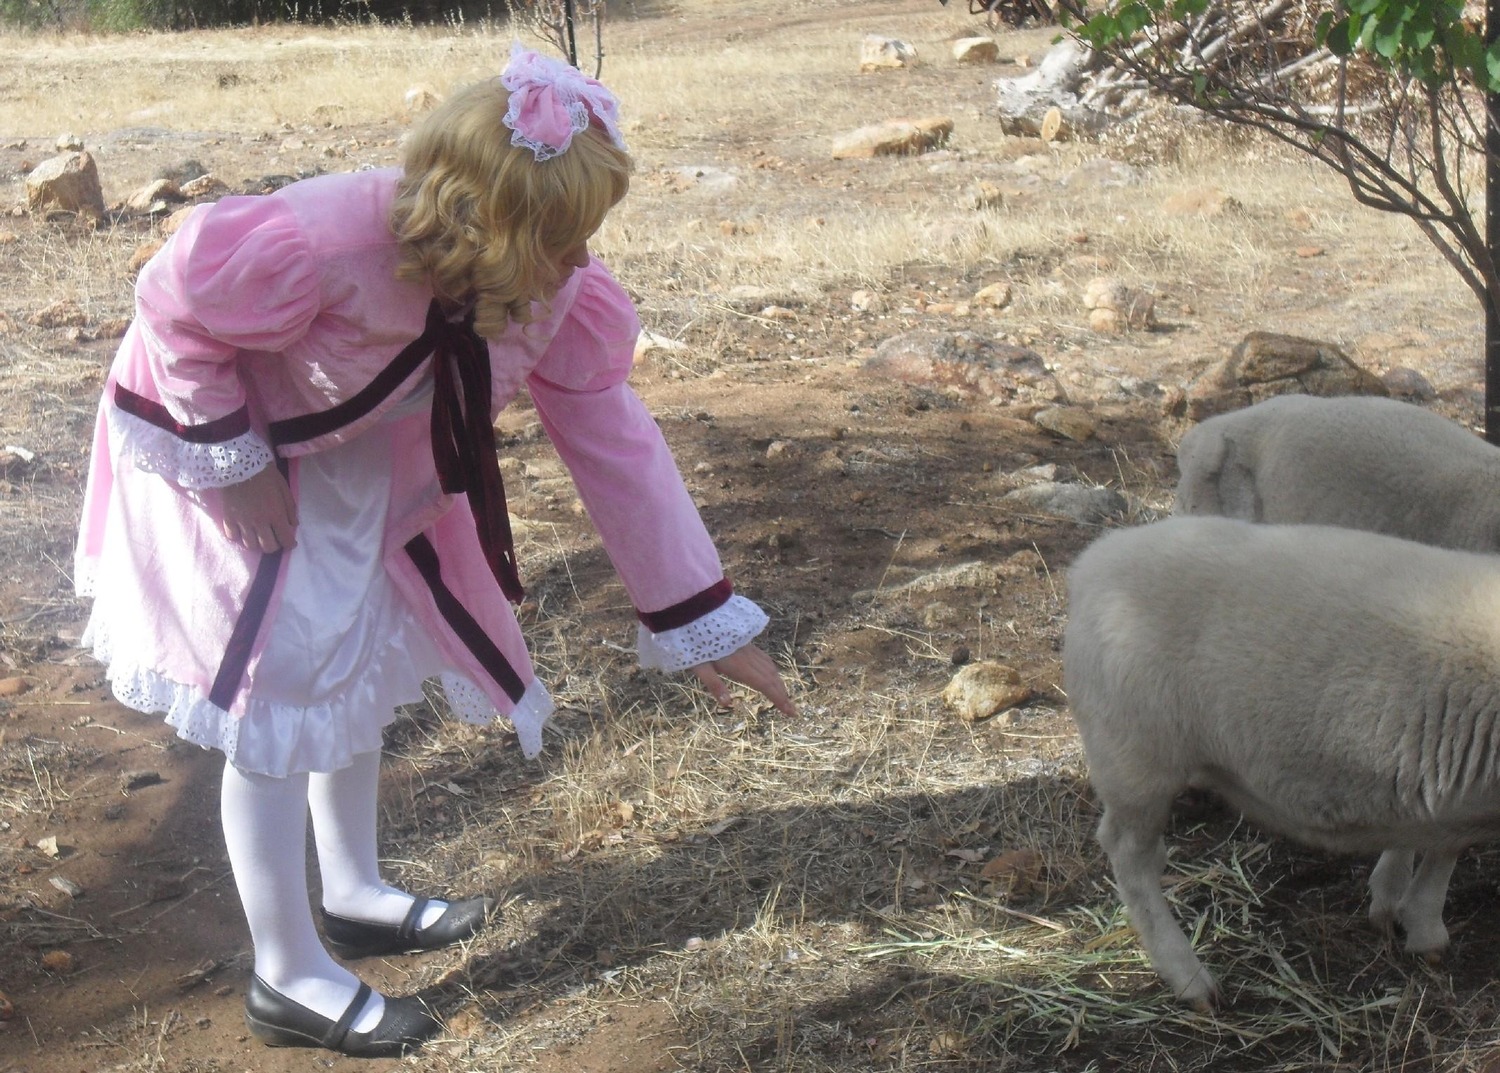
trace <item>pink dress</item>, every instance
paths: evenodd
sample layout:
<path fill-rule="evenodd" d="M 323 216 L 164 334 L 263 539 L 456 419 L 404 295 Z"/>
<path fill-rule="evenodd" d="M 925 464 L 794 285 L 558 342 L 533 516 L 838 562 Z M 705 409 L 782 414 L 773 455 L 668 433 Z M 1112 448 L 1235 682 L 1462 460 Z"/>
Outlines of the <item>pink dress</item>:
<path fill-rule="evenodd" d="M 421 700 L 424 680 L 440 680 L 453 713 L 471 722 L 509 716 L 527 756 L 536 755 L 551 707 L 478 533 L 468 494 L 444 494 L 433 457 L 435 385 L 429 290 L 395 278 L 397 252 L 387 221 L 399 172 L 383 170 L 315 178 L 263 197 L 235 197 L 198 209 L 140 274 L 136 318 L 120 347 L 101 402 L 76 559 L 75 586 L 94 601 L 85 637 L 122 702 L 141 711 L 162 711 L 184 739 L 223 751 L 238 768 L 269 774 L 337 770 L 358 753 L 377 749 L 397 706 Z M 639 325 L 631 302 L 601 263 L 577 270 L 540 319 L 487 342 L 491 419 L 525 385 L 637 610 L 641 665 L 675 671 L 726 655 L 750 641 L 767 623 L 761 608 L 734 593 L 655 422 L 626 382 Z M 268 555 L 243 549 L 220 533 L 216 488 L 282 465 L 298 505 L 297 547 Z"/>

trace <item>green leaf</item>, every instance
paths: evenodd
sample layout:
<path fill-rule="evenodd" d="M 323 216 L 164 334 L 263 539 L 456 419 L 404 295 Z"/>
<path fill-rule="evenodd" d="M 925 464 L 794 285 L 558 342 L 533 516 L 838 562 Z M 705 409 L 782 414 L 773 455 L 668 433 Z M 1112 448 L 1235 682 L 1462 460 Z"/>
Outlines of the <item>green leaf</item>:
<path fill-rule="evenodd" d="M 1351 43 L 1354 39 L 1348 17 L 1331 23 L 1322 36 L 1321 42 L 1336 56 L 1347 57 L 1353 49 Z M 1331 12 L 1327 17 L 1332 18 Z"/>

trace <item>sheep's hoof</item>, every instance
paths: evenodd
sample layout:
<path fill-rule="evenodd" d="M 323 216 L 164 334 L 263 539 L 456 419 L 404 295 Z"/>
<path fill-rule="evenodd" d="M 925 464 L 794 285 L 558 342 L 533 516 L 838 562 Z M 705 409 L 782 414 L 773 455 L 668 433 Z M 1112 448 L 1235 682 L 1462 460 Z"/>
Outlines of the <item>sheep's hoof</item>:
<path fill-rule="evenodd" d="M 1197 1012 L 1204 1014 L 1212 1014 L 1220 1003 L 1220 997 L 1216 982 L 1206 971 L 1201 970 L 1178 994 L 1177 998 Z"/>

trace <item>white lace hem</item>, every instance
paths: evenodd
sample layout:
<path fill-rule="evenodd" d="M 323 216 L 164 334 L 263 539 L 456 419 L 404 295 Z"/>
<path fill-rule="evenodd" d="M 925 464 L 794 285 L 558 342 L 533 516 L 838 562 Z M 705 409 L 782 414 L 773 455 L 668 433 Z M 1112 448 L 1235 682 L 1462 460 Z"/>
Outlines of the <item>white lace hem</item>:
<path fill-rule="evenodd" d="M 355 755 L 382 749 L 384 728 L 395 721 L 397 706 L 423 700 L 420 680 L 373 682 L 334 703 L 306 706 L 271 703 L 251 698 L 243 715 L 234 716 L 210 702 L 201 689 L 175 681 L 151 669 L 109 661 L 108 645 L 88 630 L 81 643 L 107 666 L 106 676 L 117 701 L 143 714 L 160 712 L 183 740 L 206 749 L 218 749 L 238 768 L 277 777 L 305 771 L 335 771 L 350 764 Z M 510 717 L 523 752 L 529 760 L 541 751 L 543 727 L 556 707 L 541 680 L 533 680 Z M 483 691 L 456 671 L 438 675 L 452 715 L 464 722 L 485 725 L 500 719 L 500 714 Z M 313 742 L 302 741 L 304 729 Z"/>
<path fill-rule="evenodd" d="M 238 483 L 251 477 L 273 461 L 274 456 L 262 438 L 252 430 L 225 441 L 210 443 L 193 443 L 115 406 L 108 406 L 107 419 L 111 441 L 118 445 L 122 457 L 129 460 L 139 469 L 159 475 L 183 488 L 215 487 Z"/>
<path fill-rule="evenodd" d="M 542 750 L 542 730 L 556 708 L 553 699 L 540 679 L 533 679 L 509 716 L 514 728 L 524 756 L 528 759 L 534 759 Z M 466 677 L 456 673 L 446 672 L 439 676 L 450 711 L 457 718 L 467 723 L 486 724 L 500 717 L 488 696 Z"/>
<path fill-rule="evenodd" d="M 747 644 L 765 628 L 770 620 L 765 612 L 751 600 L 736 594 L 717 609 L 684 626 L 654 634 L 643 625 L 638 627 L 637 650 L 642 669 L 676 672 L 727 656 Z"/>

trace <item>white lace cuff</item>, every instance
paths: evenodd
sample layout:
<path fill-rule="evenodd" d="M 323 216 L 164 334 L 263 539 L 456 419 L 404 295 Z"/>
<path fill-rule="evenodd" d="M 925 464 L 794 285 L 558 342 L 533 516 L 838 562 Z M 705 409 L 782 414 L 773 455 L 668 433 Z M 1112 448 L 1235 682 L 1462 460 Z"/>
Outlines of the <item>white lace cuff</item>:
<path fill-rule="evenodd" d="M 132 461 L 137 468 L 159 475 L 183 488 L 216 487 L 238 483 L 251 477 L 273 461 L 274 456 L 262 438 L 251 429 L 224 442 L 194 443 L 115 406 L 106 408 L 110 439 L 119 446 L 121 456 Z"/>
<path fill-rule="evenodd" d="M 642 624 L 638 630 L 637 648 L 640 665 L 643 669 L 676 672 L 726 656 L 746 645 L 765 628 L 769 621 L 768 616 L 757 604 L 740 595 L 732 595 L 726 603 L 687 625 L 658 633 L 652 633 Z"/>

